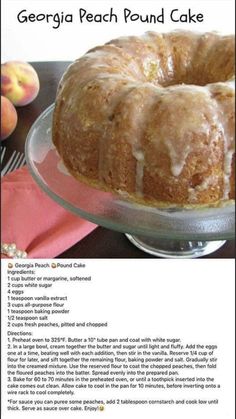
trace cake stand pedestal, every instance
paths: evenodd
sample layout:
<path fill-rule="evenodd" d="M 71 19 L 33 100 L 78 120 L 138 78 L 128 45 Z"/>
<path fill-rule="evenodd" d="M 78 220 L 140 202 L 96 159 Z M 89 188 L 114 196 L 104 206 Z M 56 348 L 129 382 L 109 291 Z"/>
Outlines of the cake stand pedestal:
<path fill-rule="evenodd" d="M 227 240 L 209 241 L 189 241 L 179 240 L 157 239 L 149 237 L 125 234 L 131 243 L 141 250 L 152 255 L 157 257 L 168 258 L 196 258 L 213 253 L 225 244 Z"/>
<path fill-rule="evenodd" d="M 32 175 L 40 187 L 54 200 L 62 206 L 77 215 L 99 225 L 125 233 L 127 238 L 140 249 L 152 255 L 167 258 L 195 258 L 212 253 L 224 244 L 226 239 L 233 239 L 235 234 L 235 208 L 233 202 L 220 208 L 202 208 L 196 209 L 174 208 L 163 209 L 137 204 L 119 196 L 106 192 L 100 191 L 79 182 L 67 173 L 52 143 L 51 134 L 53 104 L 36 120 L 27 137 L 26 144 L 26 160 Z"/>

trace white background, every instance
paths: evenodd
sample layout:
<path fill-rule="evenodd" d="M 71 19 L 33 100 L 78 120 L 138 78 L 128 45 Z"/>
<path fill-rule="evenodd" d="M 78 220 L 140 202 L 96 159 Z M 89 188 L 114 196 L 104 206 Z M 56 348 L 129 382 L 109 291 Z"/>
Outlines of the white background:
<path fill-rule="evenodd" d="M 65 1 L 55 0 L 2 0 L 2 62 L 13 60 L 33 61 L 74 60 L 90 48 L 108 41 L 112 38 L 124 35 L 141 34 L 149 30 L 155 30 L 161 32 L 178 29 L 188 29 L 198 31 L 208 31 L 215 30 L 225 33 L 234 33 L 234 0 L 158 0 L 154 1 L 144 0 L 110 0 L 69 0 Z M 106 13 L 112 8 L 120 17 L 118 24 L 110 23 L 85 23 L 81 25 L 78 19 L 74 18 L 74 23 L 65 23 L 58 29 L 52 29 L 51 24 L 39 22 L 22 24 L 17 21 L 17 15 L 21 10 L 26 9 L 28 13 L 65 13 L 73 13 L 77 17 L 79 8 L 83 8 L 93 13 Z M 138 22 L 124 24 L 122 18 L 124 8 L 128 8 L 136 13 L 149 14 L 147 13 L 158 14 L 163 6 L 167 17 L 172 9 L 178 8 L 185 14 L 189 7 L 195 13 L 204 13 L 204 22 L 195 24 L 173 23 L 167 18 L 165 24 L 150 24 Z"/>
<path fill-rule="evenodd" d="M 178 406 L 174 405 L 160 406 L 106 406 L 105 412 L 81 413 L 66 412 L 67 418 L 93 418 L 100 415 L 107 419 L 134 419 L 174 419 L 234 419 L 234 260 L 201 259 L 197 260 L 161 260 L 157 259 L 123 260 L 93 260 L 78 260 L 87 266 L 82 272 L 75 269 L 61 268 L 48 270 L 38 269 L 36 275 L 68 276 L 72 275 L 92 276 L 92 282 L 80 283 L 57 283 L 47 290 L 47 295 L 68 295 L 67 305 L 71 311 L 71 318 L 57 316 L 57 321 L 108 321 L 108 328 L 99 331 L 86 329 L 75 330 L 63 328 L 61 332 L 57 329 L 35 330 L 36 337 L 61 335 L 83 337 L 93 336 L 116 337 L 150 337 L 181 338 L 184 343 L 217 344 L 218 368 L 215 377 L 222 386 L 220 390 L 180 390 L 162 391 L 154 389 L 146 392 L 133 390 L 120 391 L 111 389 L 81 392 L 78 398 L 84 399 L 105 398 L 135 399 L 180 398 L 219 398 L 219 405 Z M 6 360 L 7 282 L 6 277 L 7 261 L 3 260 L 2 332 L 3 396 L 3 419 L 16 419 L 16 414 L 6 413 L 5 406 Z M 48 414 L 44 411 L 40 415 L 30 412 L 17 413 L 17 418 L 22 419 L 40 418 L 51 419 L 64 417 L 65 413 Z M 25 295 L 37 295 L 38 289 L 28 289 Z M 61 263 L 76 262 L 73 260 L 57 260 Z M 47 260 L 34 260 L 32 262 L 47 262 Z M 31 262 L 27 260 L 21 263 Z"/>

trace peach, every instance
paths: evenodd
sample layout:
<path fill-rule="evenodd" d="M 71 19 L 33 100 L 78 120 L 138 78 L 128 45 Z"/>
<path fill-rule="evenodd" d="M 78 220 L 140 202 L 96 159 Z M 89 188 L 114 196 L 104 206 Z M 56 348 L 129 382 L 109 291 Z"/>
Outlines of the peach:
<path fill-rule="evenodd" d="M 25 62 L 17 61 L 11 61 L 4 63 L 1 67 L 1 94 L 6 97 L 16 106 L 23 106 L 28 104 L 32 102 L 36 97 L 39 91 L 39 79 L 37 74 L 33 67 L 29 63 Z"/>
<path fill-rule="evenodd" d="M 17 114 L 16 110 L 14 106 L 10 101 L 10 100 L 5 97 L 1 96 L 1 140 L 2 140 L 8 137 L 14 130 L 16 126 L 17 122 Z"/>

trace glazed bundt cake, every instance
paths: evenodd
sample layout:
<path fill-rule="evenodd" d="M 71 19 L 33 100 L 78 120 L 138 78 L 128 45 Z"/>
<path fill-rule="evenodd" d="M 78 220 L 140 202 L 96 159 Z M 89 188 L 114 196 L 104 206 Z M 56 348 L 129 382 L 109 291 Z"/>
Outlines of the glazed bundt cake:
<path fill-rule="evenodd" d="M 53 118 L 53 141 L 66 167 L 73 176 L 80 180 L 100 189 L 121 193 L 142 202 L 158 205 L 166 204 L 185 205 L 214 204 L 234 198 L 234 36 L 222 36 L 216 33 L 199 34 L 186 31 L 175 31 L 164 34 L 149 32 L 139 37 L 122 37 L 93 49 L 69 66 L 59 85 Z"/>

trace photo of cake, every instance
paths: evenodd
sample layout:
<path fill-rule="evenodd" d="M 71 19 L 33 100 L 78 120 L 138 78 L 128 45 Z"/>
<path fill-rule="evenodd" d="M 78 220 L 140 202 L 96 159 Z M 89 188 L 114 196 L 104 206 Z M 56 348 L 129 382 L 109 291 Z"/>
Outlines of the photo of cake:
<path fill-rule="evenodd" d="M 180 30 L 162 34 L 150 31 L 141 36 L 130 36 L 117 38 L 104 45 L 93 48 L 69 66 L 62 78 L 58 88 L 53 119 L 52 139 L 68 171 L 77 179 L 99 189 L 127 195 L 137 201 L 153 205 L 175 205 L 179 206 L 196 205 L 214 205 L 234 199 L 234 60 L 234 36 L 228 35 L 223 36 L 215 32 L 201 33 Z"/>

